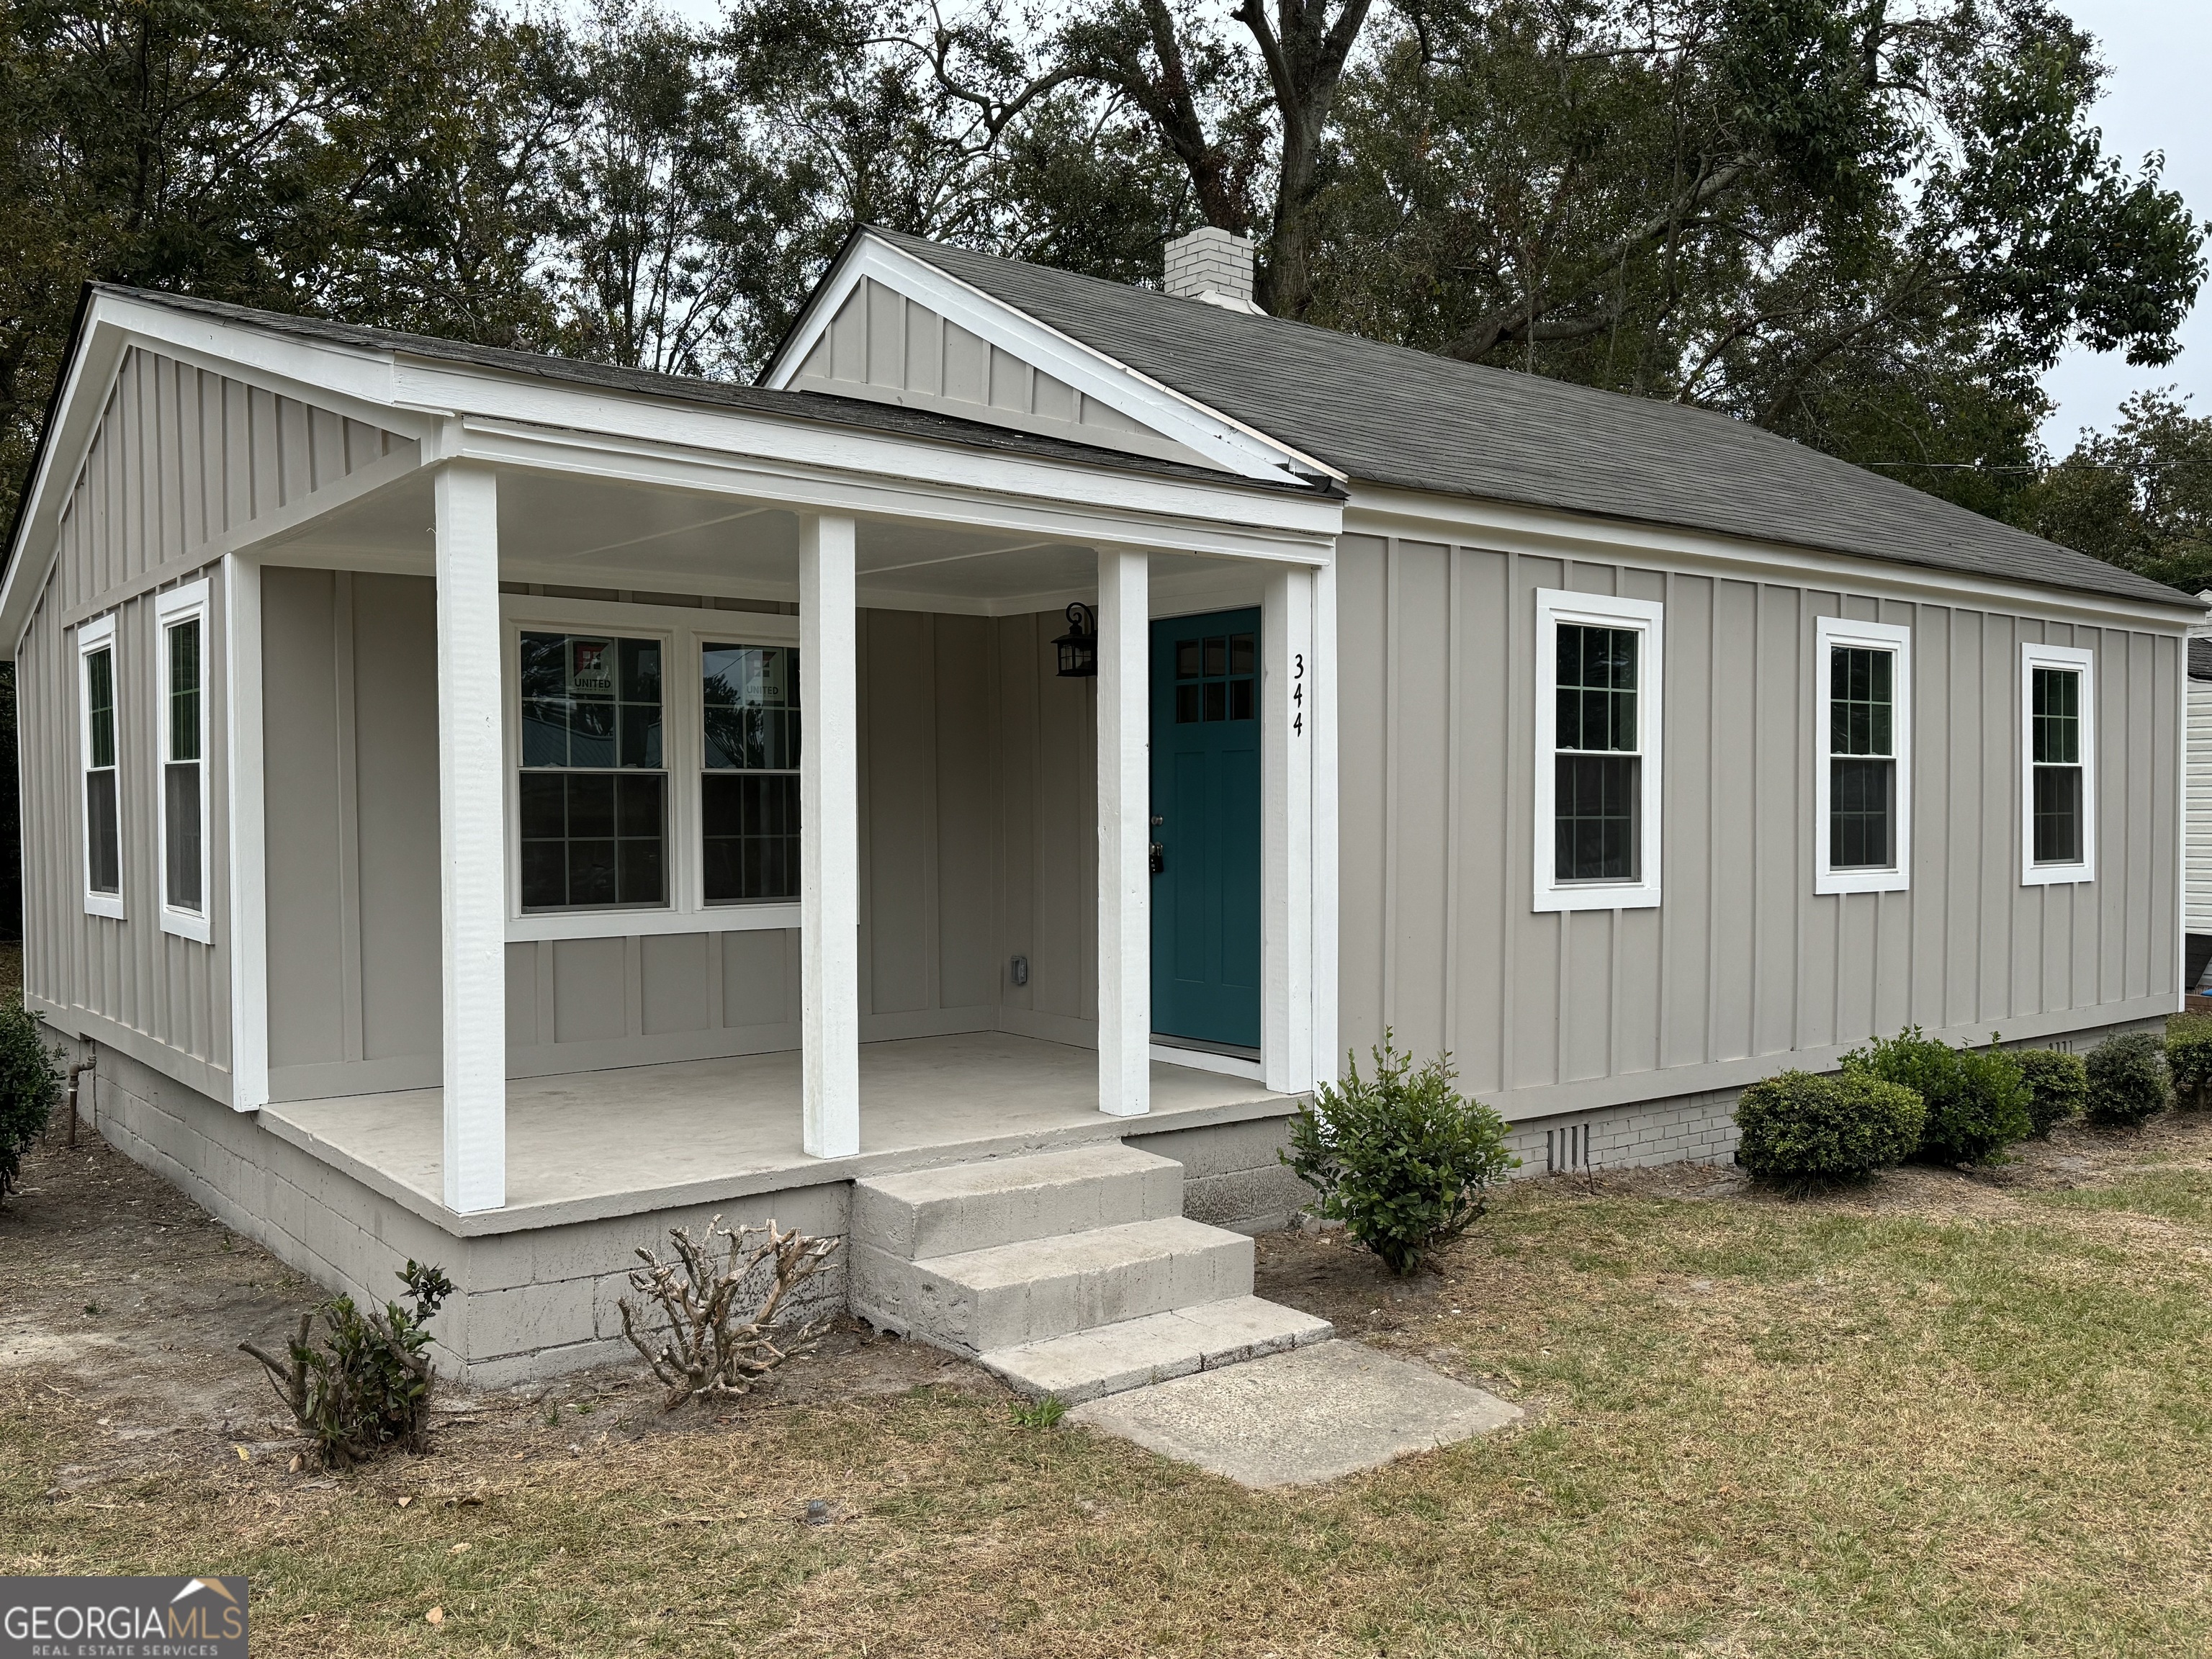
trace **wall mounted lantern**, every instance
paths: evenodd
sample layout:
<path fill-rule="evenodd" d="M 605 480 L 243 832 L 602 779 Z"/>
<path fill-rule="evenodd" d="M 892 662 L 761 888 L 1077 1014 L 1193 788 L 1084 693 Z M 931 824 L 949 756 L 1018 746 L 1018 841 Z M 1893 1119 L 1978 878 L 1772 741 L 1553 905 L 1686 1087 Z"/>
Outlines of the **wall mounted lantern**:
<path fill-rule="evenodd" d="M 1078 601 L 1066 606 L 1066 613 L 1070 630 L 1054 641 L 1058 653 L 1057 676 L 1063 678 L 1095 678 L 1097 673 L 1097 642 L 1095 612 L 1088 606 Z"/>

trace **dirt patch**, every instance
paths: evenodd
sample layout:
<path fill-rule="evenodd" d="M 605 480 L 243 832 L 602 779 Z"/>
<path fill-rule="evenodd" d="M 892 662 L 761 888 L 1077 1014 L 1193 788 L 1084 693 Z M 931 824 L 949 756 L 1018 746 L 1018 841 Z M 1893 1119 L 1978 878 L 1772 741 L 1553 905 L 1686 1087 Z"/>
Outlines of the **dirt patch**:
<path fill-rule="evenodd" d="M 322 1292 L 309 1280 L 199 1209 L 173 1188 L 83 1130 L 72 1151 L 60 1115 L 24 1161 L 23 1187 L 0 1211 L 0 1399 L 11 1395 L 36 1417 L 73 1431 L 75 1461 L 59 1472 L 55 1494 L 191 1466 L 248 1467 L 279 1486 L 315 1478 L 316 1470 L 288 1468 L 305 1443 L 240 1340 L 276 1352 Z M 447 1384 L 439 1391 L 432 1454 L 415 1477 L 460 1485 L 531 1459 L 574 1456 L 611 1438 L 718 1431 L 744 1413 L 898 1395 L 930 1385 L 996 1396 L 1006 1390 L 985 1372 L 943 1353 L 842 1321 L 817 1352 L 796 1361 L 739 1407 L 662 1411 L 660 1390 L 641 1364 L 611 1366 L 491 1394 Z"/>

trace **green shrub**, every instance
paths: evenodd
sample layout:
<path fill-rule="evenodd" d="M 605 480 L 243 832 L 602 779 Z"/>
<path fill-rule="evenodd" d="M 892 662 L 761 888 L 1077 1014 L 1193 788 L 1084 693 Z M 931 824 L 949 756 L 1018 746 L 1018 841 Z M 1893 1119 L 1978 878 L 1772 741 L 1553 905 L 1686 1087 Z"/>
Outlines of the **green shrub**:
<path fill-rule="evenodd" d="M 2110 1036 L 2087 1055 L 2086 1064 L 2087 1091 L 2086 1110 L 2091 1121 L 2108 1126 L 2136 1127 L 2166 1107 L 2169 1098 L 2168 1080 L 2160 1038 L 2154 1032 L 2136 1031 Z"/>
<path fill-rule="evenodd" d="M 1894 1039 L 1875 1038 L 1868 1048 L 1844 1055 L 1843 1066 L 1911 1089 L 1923 1098 L 1926 1112 L 1917 1157 L 1952 1164 L 1984 1163 L 2033 1132 L 2029 1090 L 2017 1060 L 1992 1043 L 1987 1049 L 1956 1048 L 1923 1036 L 1917 1026 L 1907 1028 Z"/>
<path fill-rule="evenodd" d="M 425 1327 L 455 1287 L 439 1269 L 409 1261 L 400 1277 L 414 1305 L 388 1302 L 381 1310 L 360 1311 L 349 1297 L 337 1297 L 303 1315 L 282 1363 L 250 1342 L 240 1347 L 264 1364 L 276 1391 L 325 1466 L 344 1469 L 392 1445 L 413 1451 L 423 1450 L 433 1374 L 426 1352 L 430 1340 Z M 319 1349 L 308 1341 L 312 1322 L 319 1311 L 326 1329 Z"/>
<path fill-rule="evenodd" d="M 1291 1149 L 1280 1159 L 1317 1193 L 1316 1209 L 1325 1218 L 1343 1221 L 1349 1234 L 1401 1275 L 1413 1273 L 1428 1254 L 1465 1231 L 1483 1212 L 1487 1190 L 1520 1164 L 1503 1146 L 1508 1127 L 1492 1109 L 1460 1095 L 1448 1054 L 1415 1068 L 1410 1056 L 1396 1051 L 1387 1030 L 1382 1045 L 1372 1051 L 1375 1075 L 1363 1079 L 1354 1060 L 1341 1084 L 1320 1085 L 1310 1105 L 1290 1121 Z"/>
<path fill-rule="evenodd" d="M 2087 1094 L 2087 1072 L 2081 1055 L 2047 1049 L 2033 1048 L 2013 1051 L 2030 1091 L 2029 1109 L 2034 1136 L 2045 1139 L 2056 1124 L 2075 1116 L 2082 1110 Z"/>
<path fill-rule="evenodd" d="M 1924 1103 L 1914 1091 L 1855 1068 L 1831 1077 L 1790 1070 L 1746 1088 L 1734 1114 L 1741 1137 L 1736 1162 L 1754 1176 L 1800 1188 L 1822 1182 L 1858 1181 L 1911 1156 L 1920 1142 L 1924 1116 Z"/>
<path fill-rule="evenodd" d="M 35 1018 L 20 1006 L 0 1008 L 0 1200 L 17 1187 L 22 1153 L 44 1131 L 62 1090 L 59 1066 L 64 1050 L 45 1048 Z"/>
<path fill-rule="evenodd" d="M 2176 1014 L 2167 1023 L 2165 1043 L 2165 1057 L 2177 1105 L 2191 1110 L 2212 1107 L 2212 1016 L 2199 1014 Z"/>

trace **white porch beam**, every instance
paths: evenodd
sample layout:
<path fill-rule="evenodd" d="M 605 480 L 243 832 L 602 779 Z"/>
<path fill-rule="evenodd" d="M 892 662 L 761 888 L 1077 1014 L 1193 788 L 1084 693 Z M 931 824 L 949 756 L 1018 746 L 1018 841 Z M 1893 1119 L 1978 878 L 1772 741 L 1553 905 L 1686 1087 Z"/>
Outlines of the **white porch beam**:
<path fill-rule="evenodd" d="M 1265 1086 L 1282 1093 L 1304 1093 L 1313 1085 L 1315 1048 L 1313 1036 L 1313 687 L 1316 678 L 1312 635 L 1313 584 L 1310 570 L 1278 568 L 1269 574 L 1263 591 L 1261 636 L 1262 889 L 1261 1065 Z"/>
<path fill-rule="evenodd" d="M 443 1196 L 447 1209 L 464 1213 L 501 1208 L 505 1204 L 506 1091 L 504 782 L 496 476 L 489 468 L 459 463 L 439 470 L 434 488 L 443 1022 Z"/>
<path fill-rule="evenodd" d="M 1107 548 L 1098 552 L 1097 658 L 1096 745 L 1098 844 L 1097 1000 L 1100 1110 L 1118 1116 L 1144 1115 L 1150 1106 L 1151 980 L 1148 556 L 1141 550 Z"/>
<path fill-rule="evenodd" d="M 850 517 L 809 514 L 800 517 L 799 616 L 801 693 L 801 900 L 803 1147 L 813 1158 L 850 1157 L 860 1151 L 859 1086 L 859 902 L 858 899 L 855 521 Z"/>

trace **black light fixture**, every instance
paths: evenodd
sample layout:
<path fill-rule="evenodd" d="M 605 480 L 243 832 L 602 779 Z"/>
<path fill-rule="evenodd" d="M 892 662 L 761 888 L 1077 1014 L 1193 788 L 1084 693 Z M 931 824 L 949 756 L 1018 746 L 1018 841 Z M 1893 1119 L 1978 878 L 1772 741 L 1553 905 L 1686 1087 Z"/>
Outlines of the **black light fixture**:
<path fill-rule="evenodd" d="M 1096 678 L 1097 672 L 1095 612 L 1088 606 L 1078 601 L 1066 607 L 1070 630 L 1054 641 L 1058 653 L 1057 676 L 1063 678 Z"/>

